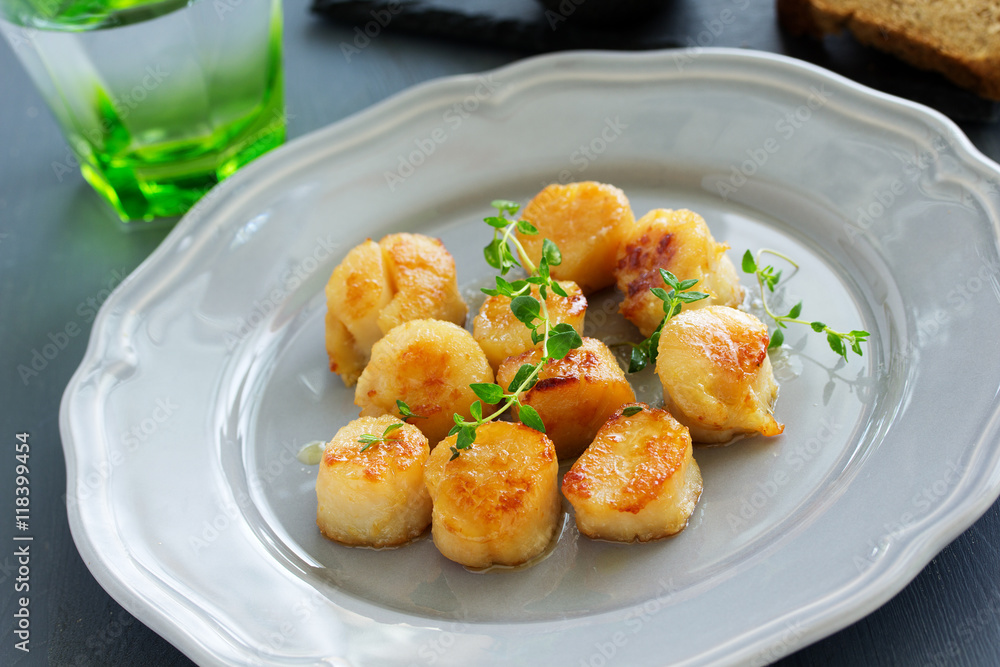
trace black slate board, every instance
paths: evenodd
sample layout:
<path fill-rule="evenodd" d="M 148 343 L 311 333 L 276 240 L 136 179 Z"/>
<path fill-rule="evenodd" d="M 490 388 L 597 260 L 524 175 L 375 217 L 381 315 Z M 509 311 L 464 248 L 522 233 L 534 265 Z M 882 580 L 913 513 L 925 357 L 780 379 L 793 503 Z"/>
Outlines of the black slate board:
<path fill-rule="evenodd" d="M 641 25 L 614 23 L 596 25 L 585 20 L 584 3 L 578 7 L 573 0 L 564 0 L 562 9 L 552 10 L 533 0 L 314 0 L 313 11 L 342 23 L 353 25 L 356 32 L 366 32 L 371 38 L 383 29 L 431 35 L 532 53 L 574 49 L 641 50 L 684 46 L 682 37 L 665 30 L 659 15 L 646 17 Z"/>
<path fill-rule="evenodd" d="M 583 8 L 599 0 L 548 0 L 551 10 L 536 0 L 313 0 L 312 12 L 353 30 L 357 44 L 345 41 L 341 47 L 348 50 L 380 35 L 383 31 L 416 34 L 514 50 L 527 54 L 576 49 L 643 50 L 680 47 L 723 46 L 783 52 L 819 65 L 878 90 L 931 106 L 959 122 L 996 122 L 1000 117 L 1000 105 L 958 88 L 939 75 L 918 70 L 880 52 L 860 44 L 848 35 L 827 37 L 823 42 L 786 35 L 777 28 L 773 0 L 664 0 L 660 9 L 637 19 L 614 22 L 588 20 Z M 620 3 L 626 0 L 606 0 Z"/>

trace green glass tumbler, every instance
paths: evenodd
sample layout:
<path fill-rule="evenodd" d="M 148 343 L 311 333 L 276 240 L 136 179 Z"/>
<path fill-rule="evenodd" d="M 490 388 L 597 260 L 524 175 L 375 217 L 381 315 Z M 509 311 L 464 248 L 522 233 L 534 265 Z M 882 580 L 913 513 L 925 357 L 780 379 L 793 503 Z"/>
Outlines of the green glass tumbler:
<path fill-rule="evenodd" d="M 63 130 L 84 178 L 108 201 L 123 221 L 182 215 L 213 186 L 251 160 L 284 142 L 286 128 L 282 79 L 282 0 L 0 0 L 0 28 L 41 92 Z M 74 166 L 53 162 L 54 170 L 70 170 Z"/>

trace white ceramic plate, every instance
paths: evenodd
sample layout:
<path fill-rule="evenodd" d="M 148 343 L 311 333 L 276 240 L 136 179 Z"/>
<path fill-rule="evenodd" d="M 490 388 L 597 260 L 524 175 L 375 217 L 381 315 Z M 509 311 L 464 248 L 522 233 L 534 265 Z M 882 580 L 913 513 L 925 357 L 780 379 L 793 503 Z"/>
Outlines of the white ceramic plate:
<path fill-rule="evenodd" d="M 764 663 L 865 616 L 899 590 L 946 544 L 974 521 L 1000 494 L 997 390 L 1000 385 L 998 234 L 1000 173 L 942 116 L 786 58 L 727 49 L 633 54 L 573 53 L 528 60 L 492 73 L 431 82 L 294 143 L 250 165 L 200 203 L 104 304 L 85 359 L 66 390 L 60 420 L 68 468 L 69 517 L 76 543 L 96 578 L 126 608 L 202 664 L 456 665 Z M 700 212 L 737 261 L 745 248 L 772 247 L 796 257 L 803 266 L 779 296 L 788 305 L 803 298 L 807 317 L 873 333 L 864 356 L 840 364 L 821 336 L 792 329 L 776 364 L 782 385 L 777 410 L 785 435 L 696 451 L 706 489 L 688 528 L 675 538 L 644 545 L 618 545 L 581 539 L 569 521 L 552 555 L 530 570 L 472 573 L 440 557 L 428 538 L 393 552 L 346 548 L 323 540 L 314 528 L 314 470 L 295 459 L 302 443 L 328 437 L 355 414 L 350 393 L 328 371 L 323 345 L 324 285 L 332 268 L 358 241 L 402 229 L 440 236 L 456 257 L 460 282 L 470 296 L 493 275 L 480 256 L 491 232 L 480 222 L 495 197 L 525 201 L 549 181 L 609 181 L 624 189 L 638 215 L 654 207 L 688 207 Z M 614 316 L 598 299 L 587 316 L 592 326 Z M 656 390 L 647 377 L 638 381 L 640 393 Z"/>

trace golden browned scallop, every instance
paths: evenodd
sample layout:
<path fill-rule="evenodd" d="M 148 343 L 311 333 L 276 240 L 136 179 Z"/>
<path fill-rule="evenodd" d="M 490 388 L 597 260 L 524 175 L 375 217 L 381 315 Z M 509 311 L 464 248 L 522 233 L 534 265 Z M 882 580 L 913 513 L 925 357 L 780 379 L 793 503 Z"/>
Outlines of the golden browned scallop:
<path fill-rule="evenodd" d="M 548 238 L 558 246 L 562 255 L 562 263 L 551 268 L 551 276 L 558 280 L 571 280 L 577 283 L 586 295 L 615 283 L 613 273 L 616 263 L 616 251 L 621 240 L 630 234 L 635 221 L 630 205 L 623 191 L 611 185 L 593 182 L 574 183 L 549 185 L 536 195 L 523 210 L 520 217 L 534 225 L 539 231 L 539 235 L 528 235 L 518 232 L 517 237 L 532 263 L 537 266 L 541 258 L 543 238 Z"/>
<path fill-rule="evenodd" d="M 727 244 L 716 242 L 703 218 L 693 211 L 657 209 L 650 212 L 637 221 L 631 233 L 618 248 L 615 276 L 618 288 L 625 296 L 620 308 L 622 315 L 637 326 L 644 337 L 650 337 L 664 317 L 663 304 L 650 290 L 656 286 L 667 289 L 659 272 L 661 268 L 668 270 L 680 280 L 699 279 L 693 290 L 708 293 L 710 298 L 684 305 L 684 309 L 695 309 L 710 305 L 738 306 L 743 300 L 743 292 L 736 269 L 726 254 Z"/>
<path fill-rule="evenodd" d="M 575 519 L 580 532 L 593 538 L 624 542 L 653 540 L 675 534 L 685 528 L 702 491 L 702 480 L 699 468 L 693 456 L 689 431 L 664 410 L 652 409 L 644 403 L 634 403 L 621 407 L 600 430 L 593 442 L 563 477 L 562 492 L 575 509 Z"/>
<path fill-rule="evenodd" d="M 373 346 L 371 360 L 359 378 L 355 391 L 355 404 L 360 407 L 362 417 L 397 413 L 396 399 L 404 401 L 415 415 L 422 417 L 408 419 L 426 435 L 432 448 L 445 437 L 454 424 L 453 414 L 457 413 L 468 419 L 471 405 L 478 399 L 469 385 L 473 383 L 493 383 L 494 375 L 484 353 L 468 331 L 450 322 L 423 319 L 406 322 L 394 328 Z M 491 414 L 491 406 L 485 406 L 484 414 Z"/>
<path fill-rule="evenodd" d="M 339 374 L 347 386 L 353 385 L 367 362 L 372 345 L 384 334 L 378 326 L 377 315 L 392 299 L 391 279 L 384 261 L 381 248 L 370 239 L 352 249 L 333 271 L 325 289 L 328 309 L 325 320 L 326 344 L 331 370 Z"/>
<path fill-rule="evenodd" d="M 450 436 L 432 451 L 425 466 L 425 481 L 433 502 L 432 535 L 435 545 L 445 557 L 469 567 L 480 568 L 496 565 L 519 565 L 542 553 L 555 536 L 561 509 L 558 487 L 558 463 L 553 444 L 544 434 L 522 425 L 508 422 L 489 422 L 478 427 L 475 442 L 454 459 L 450 448 L 456 444 L 457 436 Z"/>
<path fill-rule="evenodd" d="M 581 347 L 571 350 L 562 360 L 549 360 L 539 373 L 538 382 L 520 399 L 538 412 L 545 426 L 545 433 L 554 443 L 559 459 L 568 459 L 578 456 L 593 440 L 599 429 L 621 405 L 635 400 L 634 392 L 610 349 L 598 339 L 584 337 Z M 506 389 L 523 363 L 537 365 L 543 351 L 537 348 L 506 359 L 497 373 L 497 382 Z"/>
<path fill-rule="evenodd" d="M 516 318 L 511 310 L 509 297 L 497 295 L 486 298 L 473 322 L 473 335 L 484 351 L 494 371 L 498 369 L 502 361 L 512 355 L 519 354 L 534 347 L 531 337 L 531 332 L 526 325 Z M 552 326 L 561 323 L 569 323 L 577 332 L 582 334 L 587 306 L 587 300 L 578 286 L 570 281 L 558 281 L 568 296 L 562 297 L 549 290 L 546 302 L 546 306 Z M 538 300 L 540 295 L 538 286 L 532 285 L 532 295 Z"/>
<path fill-rule="evenodd" d="M 709 306 L 698 310 L 684 311 L 667 321 L 660 335 L 656 371 L 663 387 L 665 406 L 680 422 L 688 427 L 695 442 L 712 443 L 725 442 L 740 434 L 758 433 L 767 436 L 780 434 L 784 427 L 774 419 L 772 407 L 778 391 L 767 352 L 769 339 L 767 327 L 754 315 L 723 306 Z"/>
<path fill-rule="evenodd" d="M 317 507 L 317 525 L 324 536 L 347 545 L 378 547 L 397 546 L 415 538 L 425 531 L 431 520 L 431 500 L 424 483 L 423 470 L 429 451 L 428 439 L 414 426 L 404 425 L 393 431 L 382 441 L 367 445 L 359 441 L 364 434 L 381 437 L 388 426 L 400 421 L 390 416 L 358 418 L 342 428 L 326 446 L 322 457 L 316 482 Z"/>
<path fill-rule="evenodd" d="M 388 235 L 379 241 L 392 280 L 396 291 L 391 302 L 379 313 L 378 326 L 384 333 L 404 322 L 417 319 L 437 319 L 464 326 L 468 309 L 458 289 L 454 259 L 440 240 L 417 234 L 399 233 Z"/>
<path fill-rule="evenodd" d="M 352 249 L 332 273 L 327 285 L 326 346 L 332 371 L 339 374 L 347 386 L 353 386 L 370 356 L 372 345 L 392 328 L 408 320 L 429 318 L 449 321 L 463 326 L 467 313 L 467 307 L 458 290 L 454 260 L 439 240 L 418 234 L 401 233 L 386 236 L 377 243 L 368 240 Z"/>

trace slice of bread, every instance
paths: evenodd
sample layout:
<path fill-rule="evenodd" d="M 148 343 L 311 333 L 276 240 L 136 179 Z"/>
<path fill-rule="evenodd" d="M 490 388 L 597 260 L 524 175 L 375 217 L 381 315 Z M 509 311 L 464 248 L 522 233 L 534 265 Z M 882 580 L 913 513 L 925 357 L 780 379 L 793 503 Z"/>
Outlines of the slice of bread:
<path fill-rule="evenodd" d="M 890 53 L 916 67 L 939 72 L 958 85 L 992 100 L 1000 100 L 1000 0 L 810 0 L 777 0 L 777 12 L 782 27 L 792 34 L 804 34 L 819 38 L 826 34 L 839 33 L 846 27 L 859 42 Z"/>

